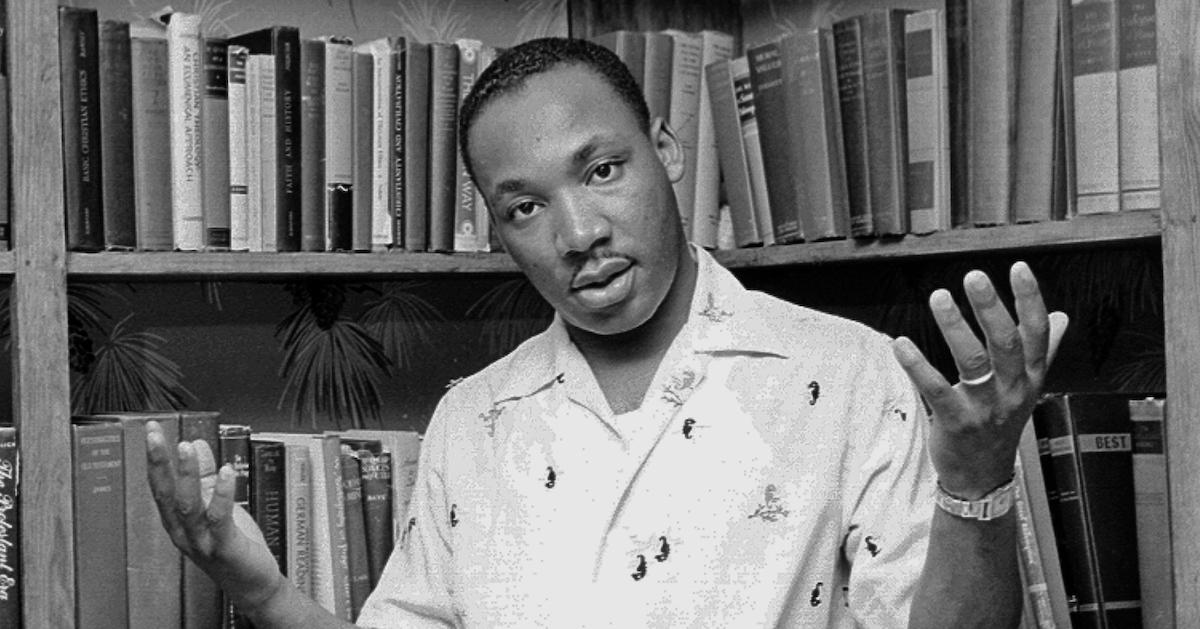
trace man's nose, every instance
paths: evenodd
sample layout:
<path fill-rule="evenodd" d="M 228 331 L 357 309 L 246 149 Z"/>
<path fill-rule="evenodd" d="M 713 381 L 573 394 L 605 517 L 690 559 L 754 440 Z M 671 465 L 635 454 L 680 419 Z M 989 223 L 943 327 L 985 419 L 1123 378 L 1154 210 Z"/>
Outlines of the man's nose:
<path fill-rule="evenodd" d="M 584 253 L 611 237 L 611 224 L 600 206 L 585 195 L 565 195 L 560 200 L 556 230 L 556 245 L 559 253 L 565 256 L 575 253 Z"/>

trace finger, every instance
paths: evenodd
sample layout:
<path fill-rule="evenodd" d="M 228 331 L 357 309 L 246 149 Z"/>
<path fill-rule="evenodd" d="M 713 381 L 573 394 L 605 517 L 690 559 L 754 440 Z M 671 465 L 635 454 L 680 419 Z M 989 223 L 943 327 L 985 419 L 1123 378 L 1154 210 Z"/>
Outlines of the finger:
<path fill-rule="evenodd" d="M 956 399 L 952 385 L 928 361 L 921 351 L 906 337 L 899 337 L 892 342 L 893 354 L 936 416 L 943 417 L 956 417 Z"/>
<path fill-rule="evenodd" d="M 167 444 L 160 425 L 156 422 L 150 420 L 147 424 L 147 466 L 150 489 L 165 525 L 168 529 L 177 524 L 174 508 L 176 480 L 175 460 L 171 449 Z"/>
<path fill-rule="evenodd" d="M 174 494 L 175 498 L 173 506 L 177 516 L 182 522 L 190 528 L 196 521 L 202 517 L 204 506 L 201 497 L 200 477 L 195 444 L 187 441 L 178 443 L 178 450 L 179 460 Z"/>
<path fill-rule="evenodd" d="M 974 379 L 985 375 L 992 370 L 990 359 L 981 342 L 963 317 L 949 292 L 940 288 L 931 294 L 929 304 L 935 320 L 950 350 L 962 379 Z"/>
<path fill-rule="evenodd" d="M 235 501 L 235 474 L 231 464 L 225 464 L 219 469 L 214 481 L 213 493 L 205 512 L 208 524 L 215 529 L 219 529 L 230 521 Z"/>
<path fill-rule="evenodd" d="M 1047 366 L 1052 363 L 1069 324 L 1069 317 L 1064 313 L 1060 311 L 1055 311 L 1049 315 L 1049 323 L 1050 327 L 1049 338 L 1049 348 L 1047 352 Z"/>
<path fill-rule="evenodd" d="M 973 270 L 964 276 L 963 285 L 972 309 L 986 339 L 991 366 L 999 378 L 1005 381 L 1011 381 L 1024 375 L 1025 367 L 1022 348 L 1022 339 L 1007 309 L 998 296 L 989 277 L 981 271 Z"/>
<path fill-rule="evenodd" d="M 1040 378 L 1047 366 L 1050 323 L 1043 298 L 1037 281 L 1027 264 L 1023 262 L 1016 262 L 1010 270 L 1010 282 L 1014 295 L 1014 304 L 1019 322 L 1018 326 L 1024 350 L 1024 366 L 1032 378 Z"/>

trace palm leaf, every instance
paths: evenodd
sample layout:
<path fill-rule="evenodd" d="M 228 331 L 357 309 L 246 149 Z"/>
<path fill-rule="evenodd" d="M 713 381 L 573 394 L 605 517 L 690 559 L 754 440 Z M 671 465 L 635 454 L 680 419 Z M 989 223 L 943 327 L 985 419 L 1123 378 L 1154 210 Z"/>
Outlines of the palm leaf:
<path fill-rule="evenodd" d="M 185 398 L 196 398 L 181 382 L 182 374 L 177 364 L 161 353 L 160 349 L 166 342 L 164 338 L 146 331 L 132 332 L 125 328 L 132 314 L 116 324 L 110 333 L 101 335 L 102 339 L 95 353 L 95 362 L 87 373 L 78 375 L 72 383 L 72 413 L 91 413 L 105 411 L 153 410 L 171 410 L 186 407 Z"/>
<path fill-rule="evenodd" d="M 358 323 L 381 345 L 386 356 L 395 366 L 402 369 L 412 364 L 414 345 L 432 342 L 433 323 L 444 319 L 440 312 L 426 300 L 412 291 L 422 284 L 414 282 L 386 283 L 378 298 L 368 302 L 365 309 L 357 318 Z"/>
<path fill-rule="evenodd" d="M 468 308 L 466 315 L 483 321 L 482 336 L 491 356 L 500 356 L 515 347 L 521 342 L 545 328 L 554 313 L 549 305 L 525 278 L 516 278 L 499 283 L 487 291 Z"/>
<path fill-rule="evenodd" d="M 456 0 L 440 2 L 436 0 L 397 0 L 398 12 L 392 13 L 400 24 L 400 29 L 404 35 L 425 42 L 451 42 L 465 35 L 469 12 L 459 10 L 456 6 Z"/>
<path fill-rule="evenodd" d="M 565 26 L 567 13 L 565 0 L 522 0 L 519 9 L 521 13 L 512 45 L 537 38 L 562 34 L 567 30 Z"/>
<path fill-rule="evenodd" d="M 292 395 L 292 414 L 295 421 L 309 420 L 315 429 L 321 421 L 331 420 L 341 429 L 345 420 L 351 428 L 381 424 L 379 383 L 381 376 L 390 375 L 390 361 L 379 343 L 361 325 L 340 316 L 326 329 L 319 327 L 310 305 L 304 304 L 289 316 L 278 326 L 276 334 L 282 337 L 284 359 L 279 373 L 286 383 L 277 407 L 282 408 L 287 398 Z"/>

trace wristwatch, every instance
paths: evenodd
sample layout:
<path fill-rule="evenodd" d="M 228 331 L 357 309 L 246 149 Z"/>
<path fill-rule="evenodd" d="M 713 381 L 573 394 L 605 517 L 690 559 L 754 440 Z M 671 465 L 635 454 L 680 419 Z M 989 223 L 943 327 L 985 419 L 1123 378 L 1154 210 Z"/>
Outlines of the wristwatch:
<path fill-rule="evenodd" d="M 938 507 L 956 517 L 984 521 L 988 521 L 999 518 L 1008 513 L 1013 504 L 1015 489 L 1014 478 L 994 489 L 980 499 L 974 500 L 968 500 L 953 495 L 948 492 L 938 482 L 935 495 L 935 501 Z"/>

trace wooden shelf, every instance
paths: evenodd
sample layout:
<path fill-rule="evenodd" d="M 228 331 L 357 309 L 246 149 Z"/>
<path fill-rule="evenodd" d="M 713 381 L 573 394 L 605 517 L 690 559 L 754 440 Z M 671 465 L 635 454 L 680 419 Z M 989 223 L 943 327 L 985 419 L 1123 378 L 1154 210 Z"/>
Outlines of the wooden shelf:
<path fill-rule="evenodd" d="M 133 280 L 208 278 L 248 280 L 306 276 L 369 276 L 378 277 L 432 274 L 485 274 L 518 273 L 517 267 L 506 254 L 366 253 L 280 253 L 104 252 L 68 254 L 67 267 L 70 279 L 126 281 Z M 994 252 L 1013 250 L 1029 251 L 1158 240 L 1161 233 L 1161 213 L 1157 210 L 1108 215 L 1080 217 L 1069 221 L 957 230 L 890 240 L 845 240 L 715 252 L 715 257 L 725 266 L 736 269 Z M 12 271 L 12 256 L 0 256 L 0 275 Z"/>
<path fill-rule="evenodd" d="M 1011 250 L 1032 251 L 1157 240 L 1161 237 L 1161 214 L 1158 209 L 1106 215 L 1079 216 L 1071 220 L 982 228 L 960 229 L 924 235 L 882 240 L 844 240 L 719 251 L 713 255 L 727 268 L 756 268 L 789 265 L 957 255 L 976 253 L 993 253 Z"/>
<path fill-rule="evenodd" d="M 0 278 L 10 278 L 14 275 L 16 267 L 15 259 L 15 255 L 13 251 L 0 251 Z"/>

